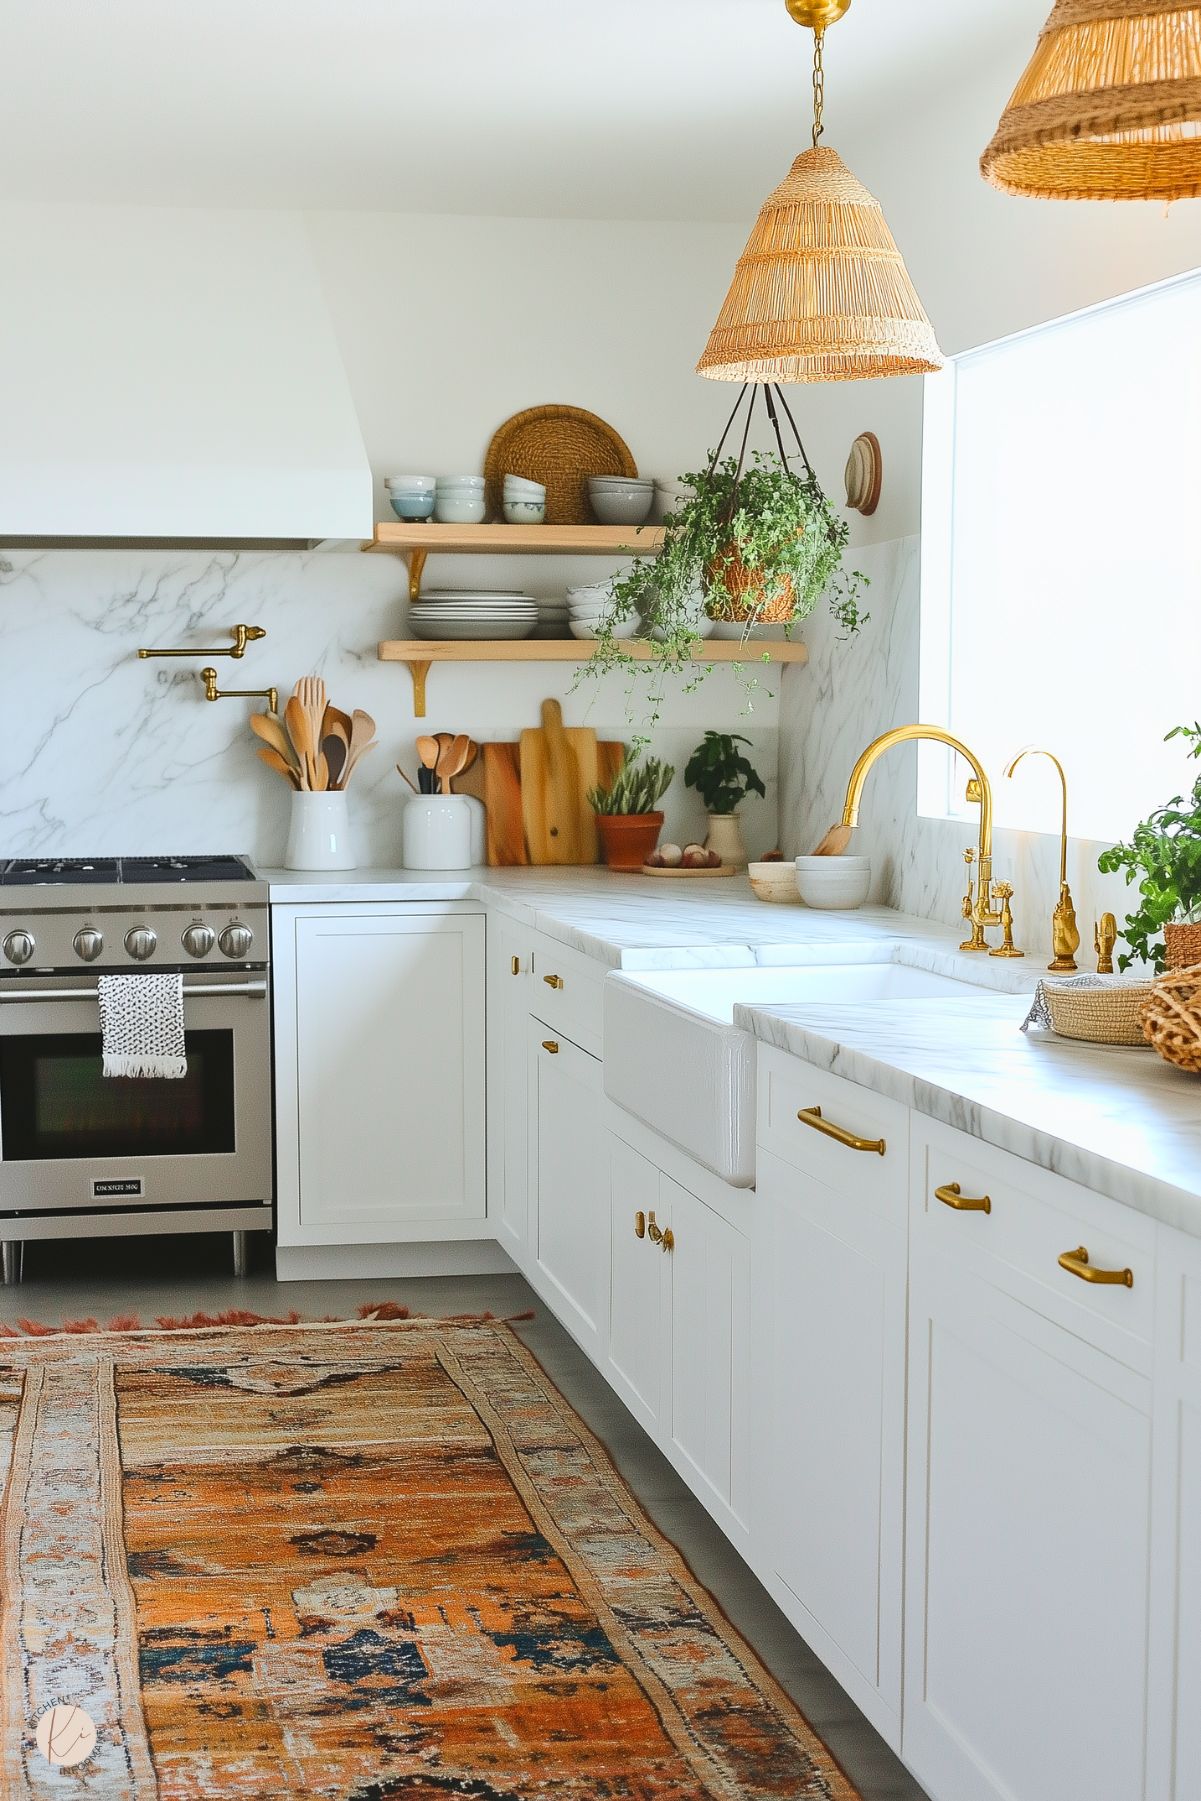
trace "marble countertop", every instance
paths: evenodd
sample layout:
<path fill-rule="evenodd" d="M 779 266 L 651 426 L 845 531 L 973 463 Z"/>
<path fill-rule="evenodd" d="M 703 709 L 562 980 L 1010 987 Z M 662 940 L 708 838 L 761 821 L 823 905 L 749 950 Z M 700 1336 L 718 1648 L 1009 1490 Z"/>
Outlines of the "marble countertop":
<path fill-rule="evenodd" d="M 1147 1050 L 1094 1046 L 1038 1031 L 1020 1032 L 1028 1000 L 1000 994 L 849 1006 L 736 1006 L 735 1021 L 760 1039 L 1187 1232 L 1201 1237 L 1201 1084 Z"/>
<path fill-rule="evenodd" d="M 328 876 L 280 870 L 264 870 L 273 903 L 411 902 L 458 899 L 475 900 L 613 968 L 632 970 L 755 966 L 808 960 L 832 947 L 903 944 L 916 961 L 1006 992 L 1031 991 L 1038 973 L 1030 966 L 958 953 L 961 931 L 878 907 L 836 913 L 757 902 L 746 877 L 672 881 L 635 875 L 618 875 L 599 868 L 480 869 L 449 873 L 366 869 Z"/>

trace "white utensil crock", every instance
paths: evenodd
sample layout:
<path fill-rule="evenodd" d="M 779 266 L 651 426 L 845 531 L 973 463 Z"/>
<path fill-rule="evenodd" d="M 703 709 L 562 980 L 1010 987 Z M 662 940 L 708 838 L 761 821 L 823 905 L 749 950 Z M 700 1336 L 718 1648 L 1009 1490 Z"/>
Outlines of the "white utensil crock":
<path fill-rule="evenodd" d="M 407 801 L 403 818 L 403 863 L 405 868 L 443 870 L 469 868 L 472 863 L 472 812 L 466 796 L 440 795 L 416 795 Z"/>
<path fill-rule="evenodd" d="M 284 867 L 295 870 L 327 871 L 348 870 L 357 867 L 350 831 L 346 792 L 301 792 L 292 793 L 290 825 Z"/>

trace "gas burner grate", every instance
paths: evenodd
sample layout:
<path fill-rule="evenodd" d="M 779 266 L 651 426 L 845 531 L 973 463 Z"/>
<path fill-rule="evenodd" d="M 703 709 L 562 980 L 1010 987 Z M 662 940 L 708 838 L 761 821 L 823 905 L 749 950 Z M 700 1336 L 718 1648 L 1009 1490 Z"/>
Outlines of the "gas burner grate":
<path fill-rule="evenodd" d="M 105 884 L 228 882 L 255 881 L 254 872 L 243 858 L 235 856 L 181 856 L 160 858 L 34 858 L 12 859 L 0 865 L 0 886 L 87 886 Z"/>

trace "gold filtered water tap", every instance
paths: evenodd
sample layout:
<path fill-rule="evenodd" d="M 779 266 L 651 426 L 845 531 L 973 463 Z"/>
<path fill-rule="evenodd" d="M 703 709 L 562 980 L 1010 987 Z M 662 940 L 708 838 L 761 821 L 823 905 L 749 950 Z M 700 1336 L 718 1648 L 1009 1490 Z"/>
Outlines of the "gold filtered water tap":
<path fill-rule="evenodd" d="M 992 862 L 993 795 L 986 772 L 977 756 L 964 744 L 942 728 L 920 724 L 897 727 L 882 735 L 866 748 L 855 765 L 849 781 L 842 823 L 844 828 L 857 828 L 863 792 L 867 777 L 881 755 L 895 746 L 910 741 L 929 740 L 943 744 L 962 756 L 972 769 L 974 780 L 969 789 L 969 798 L 980 805 L 979 845 L 976 861 L 977 878 L 974 902 L 969 913 L 973 928 L 971 940 L 962 948 L 979 951 L 989 950 L 983 929 L 1004 924 L 1004 912 L 994 904 Z M 1011 948 L 1006 954 L 1016 954 Z"/>
<path fill-rule="evenodd" d="M 1068 791 L 1065 771 L 1058 758 L 1049 751 L 1028 746 L 1016 755 L 1005 770 L 1006 777 L 1011 779 L 1022 760 L 1029 755 L 1046 757 L 1058 772 L 1062 793 L 1059 894 L 1052 918 L 1053 959 L 1047 967 L 1052 972 L 1075 972 L 1078 967 L 1075 956 L 1081 942 L 1073 899 L 1067 878 L 1068 814 Z"/>

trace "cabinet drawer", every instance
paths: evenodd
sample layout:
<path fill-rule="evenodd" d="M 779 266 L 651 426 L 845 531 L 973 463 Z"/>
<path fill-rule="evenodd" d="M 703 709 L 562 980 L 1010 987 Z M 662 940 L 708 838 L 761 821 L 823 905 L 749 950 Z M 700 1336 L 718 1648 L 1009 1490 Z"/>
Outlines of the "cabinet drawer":
<path fill-rule="evenodd" d="M 852 1184 L 860 1202 L 903 1211 L 908 1179 L 909 1111 L 894 1101 L 770 1047 L 760 1046 L 758 1066 L 758 1143 L 788 1164 L 840 1192 Z"/>
<path fill-rule="evenodd" d="M 595 1056 L 601 1056 L 603 1031 L 603 966 L 539 934 L 534 941 L 529 1009 L 561 1035 Z"/>
<path fill-rule="evenodd" d="M 1081 1338 L 1139 1368 L 1148 1366 L 1154 1314 L 1155 1230 L 1152 1222 L 1129 1208 L 949 1127 L 914 1117 L 913 1129 L 912 1230 L 939 1248 L 969 1257 L 986 1280 L 996 1281 Z M 1086 1250 L 1077 1268 L 1107 1272 L 1131 1271 L 1132 1284 L 1089 1281 L 1060 1265 L 1060 1256 Z"/>

